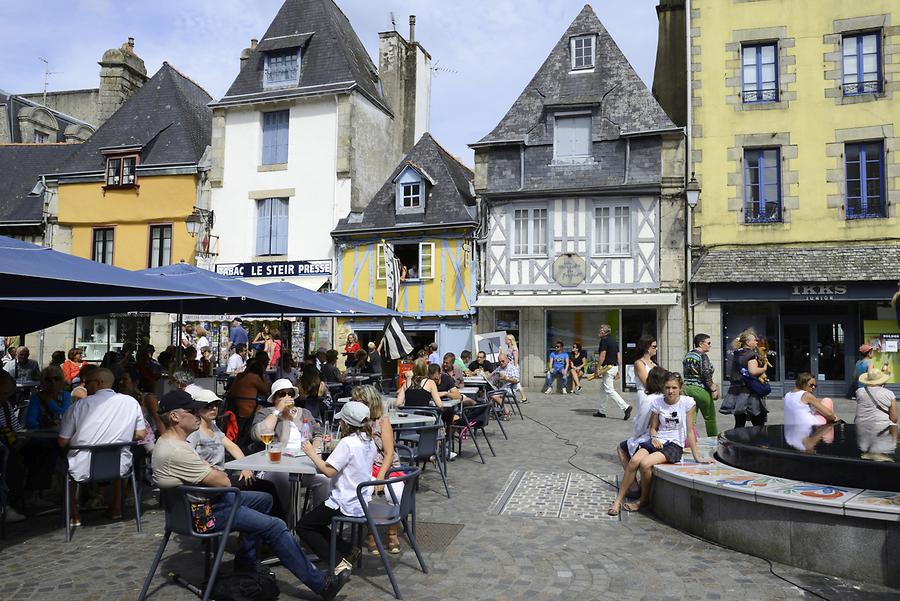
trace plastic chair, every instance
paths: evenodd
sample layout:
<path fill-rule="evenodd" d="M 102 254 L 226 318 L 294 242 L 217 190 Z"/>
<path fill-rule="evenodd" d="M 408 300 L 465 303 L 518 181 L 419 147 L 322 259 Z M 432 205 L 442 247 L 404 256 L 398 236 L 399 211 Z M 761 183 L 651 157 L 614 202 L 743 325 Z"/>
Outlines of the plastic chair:
<path fill-rule="evenodd" d="M 442 424 L 425 426 L 413 426 L 400 428 L 395 431 L 399 440 L 408 440 L 402 435 L 412 433 L 417 435 L 415 447 L 403 446 L 413 454 L 407 456 L 414 466 L 421 462 L 424 466 L 434 456 L 435 461 L 449 500 L 450 496 L 448 483 L 443 441 L 439 437 L 444 428 Z"/>
<path fill-rule="evenodd" d="M 471 438 L 475 445 L 477 451 L 482 463 L 486 463 L 477 440 L 477 434 L 479 431 L 483 434 L 493 456 L 497 456 L 493 448 L 486 431 L 486 427 L 489 422 L 491 411 L 492 403 L 484 403 L 462 408 L 462 419 L 451 425 L 451 429 L 456 430 L 456 436 L 461 453 L 464 436 L 464 432 L 471 432 Z"/>
<path fill-rule="evenodd" d="M 141 590 L 138 601 L 144 600 L 170 538 L 173 533 L 200 539 L 208 543 L 216 538 L 220 540 L 213 563 L 209 564 L 209 547 L 205 559 L 206 588 L 202 591 L 202 601 L 209 601 L 222 561 L 227 541 L 237 511 L 240 506 L 240 490 L 235 487 L 205 487 L 184 485 L 171 489 L 161 489 L 161 499 L 165 514 L 165 530 L 163 538 Z M 223 527 L 211 532 L 199 533 L 194 530 L 188 494 L 195 494 L 205 497 L 233 492 L 234 500 Z"/>
<path fill-rule="evenodd" d="M 71 500 L 69 492 L 70 482 L 76 485 L 75 493 L 76 504 L 81 484 L 92 482 L 113 482 L 115 486 L 123 487 L 121 491 L 124 503 L 124 480 L 130 478 L 135 501 L 135 517 L 137 532 L 142 533 L 141 514 L 141 501 L 140 490 L 133 463 L 127 474 L 123 477 L 120 472 L 121 455 L 124 449 L 135 446 L 136 442 L 131 441 L 94 445 L 73 445 L 68 448 L 72 450 L 87 450 L 91 452 L 91 459 L 88 479 L 78 482 L 71 478 L 71 474 L 67 470 L 66 475 L 67 486 L 64 494 L 66 543 L 71 541 L 73 528 L 71 524 Z"/>
<path fill-rule="evenodd" d="M 408 466 L 400 466 L 391 469 L 391 473 L 404 472 L 403 476 L 360 483 L 357 487 L 357 496 L 364 513 L 364 517 L 353 517 L 340 515 L 332 518 L 331 539 L 329 565 L 329 573 L 333 573 L 336 564 L 338 525 L 346 523 L 351 525 L 358 538 L 361 537 L 361 526 L 367 525 L 379 551 L 379 555 L 390 580 L 396 600 L 402 598 L 388 555 L 381 540 L 378 530 L 378 526 L 388 526 L 400 523 L 424 573 L 429 571 L 419 548 L 416 537 L 416 512 L 415 501 L 416 483 L 421 472 L 419 468 Z M 390 495 L 393 504 L 366 503 L 363 494 L 364 488 L 385 485 L 386 494 Z M 404 483 L 403 492 L 399 499 L 389 484 Z"/>

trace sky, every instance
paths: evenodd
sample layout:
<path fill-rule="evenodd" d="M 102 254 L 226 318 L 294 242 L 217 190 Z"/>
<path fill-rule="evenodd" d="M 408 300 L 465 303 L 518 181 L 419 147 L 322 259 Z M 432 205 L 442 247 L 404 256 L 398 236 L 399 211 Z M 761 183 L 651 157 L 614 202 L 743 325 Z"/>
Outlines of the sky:
<path fill-rule="evenodd" d="M 12 94 L 43 91 L 46 65 L 39 58 L 49 61 L 49 90 L 92 88 L 99 86 L 99 60 L 106 49 L 120 46 L 130 36 L 136 39 L 136 52 L 144 61 L 150 76 L 166 61 L 196 81 L 216 99 L 221 98 L 237 74 L 240 54 L 252 38 L 261 38 L 283 0 L 158 0 L 150 1 L 92 0 L 32 0 L 28 2 L 0 2 L 0 88 Z M 498 123 L 582 8 L 586 0 L 336 0 L 377 65 L 378 32 L 391 29 L 391 12 L 402 35 L 408 36 L 408 15 L 417 16 L 416 38 L 433 57 L 431 135 L 471 167 L 474 155 L 467 145 L 480 139 Z M 656 0 L 593 0 L 592 7 L 648 87 L 652 81 L 657 39 Z"/>

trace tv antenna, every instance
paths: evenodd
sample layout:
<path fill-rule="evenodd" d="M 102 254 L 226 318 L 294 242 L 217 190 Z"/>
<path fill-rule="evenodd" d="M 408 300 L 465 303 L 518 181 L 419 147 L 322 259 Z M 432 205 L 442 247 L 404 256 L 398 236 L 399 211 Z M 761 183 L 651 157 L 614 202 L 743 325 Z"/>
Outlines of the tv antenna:
<path fill-rule="evenodd" d="M 395 33 L 397 31 L 396 26 L 395 16 L 393 11 L 389 12 L 392 29 Z"/>
<path fill-rule="evenodd" d="M 44 81 L 44 85 L 42 99 L 42 104 L 46 105 L 47 99 L 46 101 L 49 84 L 49 80 L 51 75 L 59 74 L 63 72 L 54 72 L 50 71 L 49 62 L 46 58 L 42 57 L 38 57 L 40 61 L 45 64 Z"/>
<path fill-rule="evenodd" d="M 432 71 L 435 77 L 440 73 L 455 74 L 453 75 L 459 74 L 457 70 L 449 67 L 441 66 L 440 63 L 440 58 L 432 65 Z"/>

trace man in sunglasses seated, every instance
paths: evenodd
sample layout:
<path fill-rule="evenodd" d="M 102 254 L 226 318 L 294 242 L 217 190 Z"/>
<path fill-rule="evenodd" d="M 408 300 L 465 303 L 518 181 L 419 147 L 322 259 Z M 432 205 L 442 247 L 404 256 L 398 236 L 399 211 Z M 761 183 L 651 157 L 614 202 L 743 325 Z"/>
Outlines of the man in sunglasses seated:
<path fill-rule="evenodd" d="M 270 494 L 244 490 L 240 496 L 240 505 L 235 516 L 232 529 L 243 534 L 235 559 L 235 570 L 254 571 L 258 569 L 256 555 L 257 539 L 261 539 L 269 545 L 284 566 L 309 588 L 325 599 L 333 599 L 349 577 L 349 570 L 338 576 L 326 575 L 310 562 L 282 520 L 269 515 L 273 502 Z M 167 430 L 158 438 L 153 454 L 152 462 L 156 484 L 162 489 L 174 488 L 183 484 L 210 487 L 227 487 L 231 485 L 228 476 L 202 459 L 187 441 L 188 436 L 200 427 L 200 420 L 197 414 L 207 404 L 194 400 L 186 391 L 174 390 L 163 396 L 159 404 L 159 414 Z M 210 500 L 217 527 L 224 525 L 234 503 L 233 494 L 226 494 Z"/>

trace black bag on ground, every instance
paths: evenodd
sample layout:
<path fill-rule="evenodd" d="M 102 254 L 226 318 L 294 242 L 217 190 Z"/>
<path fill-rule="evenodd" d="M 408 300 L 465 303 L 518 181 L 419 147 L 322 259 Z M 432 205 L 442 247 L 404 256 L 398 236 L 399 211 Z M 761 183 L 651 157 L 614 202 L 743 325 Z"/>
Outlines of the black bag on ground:
<path fill-rule="evenodd" d="M 255 572 L 238 572 L 220 575 L 216 578 L 211 598 L 217 601 L 273 601 L 278 599 L 280 592 L 274 574 L 267 570 L 259 570 Z"/>

